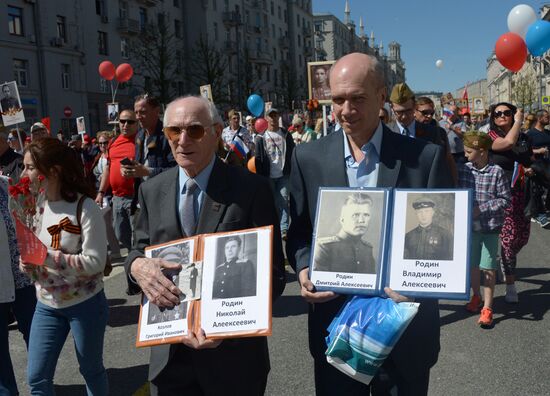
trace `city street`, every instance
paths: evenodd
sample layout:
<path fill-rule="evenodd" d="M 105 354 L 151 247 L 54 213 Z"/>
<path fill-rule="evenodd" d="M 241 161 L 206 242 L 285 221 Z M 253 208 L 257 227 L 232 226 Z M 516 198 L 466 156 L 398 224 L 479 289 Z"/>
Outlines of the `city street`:
<path fill-rule="evenodd" d="M 481 329 L 476 324 L 477 318 L 464 311 L 464 302 L 441 301 L 442 348 L 437 366 L 431 372 L 430 395 L 547 395 L 550 388 L 550 373 L 548 363 L 550 359 L 550 319 L 547 312 L 550 307 L 550 247 L 548 243 L 550 232 L 533 223 L 530 244 L 520 253 L 518 276 L 519 304 L 514 306 L 504 303 L 504 285 L 497 285 L 495 304 L 495 328 L 487 330 Z M 307 348 L 307 307 L 299 295 L 295 274 L 289 272 L 286 291 L 274 306 L 273 335 L 270 340 L 271 362 L 272 367 L 267 390 L 268 395 L 314 395 L 312 361 Z M 105 364 L 108 370 L 112 395 L 146 394 L 148 349 L 135 349 L 135 343 L 139 296 L 127 296 L 123 267 L 117 266 L 106 282 L 106 291 L 111 311 L 105 341 Z M 79 372 L 72 341 L 68 340 L 58 364 L 55 380 L 57 395 L 85 395 L 85 389 Z M 11 351 L 21 395 L 29 394 L 25 379 L 26 354 L 23 341 L 15 326 L 11 326 L 10 337 Z"/>

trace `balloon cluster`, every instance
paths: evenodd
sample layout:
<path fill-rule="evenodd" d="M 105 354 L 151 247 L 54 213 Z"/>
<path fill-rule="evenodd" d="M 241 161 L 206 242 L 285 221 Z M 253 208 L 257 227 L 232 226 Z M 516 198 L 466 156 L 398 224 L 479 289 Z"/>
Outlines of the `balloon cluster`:
<path fill-rule="evenodd" d="M 131 65 L 127 63 L 123 63 L 119 65 L 115 68 L 114 64 L 110 61 L 104 61 L 99 64 L 99 74 L 106 80 L 110 81 L 116 78 L 117 82 L 121 83 L 129 81 L 133 75 L 133 69 Z"/>
<path fill-rule="evenodd" d="M 265 103 L 261 96 L 253 94 L 248 97 L 247 101 L 247 105 L 248 109 L 252 115 L 256 117 L 260 117 L 264 111 Z M 267 129 L 268 125 L 267 121 L 263 118 L 257 118 L 254 125 L 256 132 L 261 134 Z"/>
<path fill-rule="evenodd" d="M 495 46 L 495 53 L 498 60 L 504 67 L 514 72 L 519 71 L 523 66 L 527 58 L 528 51 L 534 56 L 542 56 L 550 47 L 550 22 L 539 20 L 533 8 L 525 4 L 521 4 L 514 7 L 508 15 L 507 21 L 510 32 L 504 34 L 499 37 Z"/>

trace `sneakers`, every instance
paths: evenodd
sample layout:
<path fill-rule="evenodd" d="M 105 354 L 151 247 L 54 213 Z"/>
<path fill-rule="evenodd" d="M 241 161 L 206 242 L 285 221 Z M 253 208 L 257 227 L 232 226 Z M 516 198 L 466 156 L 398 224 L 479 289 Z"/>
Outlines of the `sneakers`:
<path fill-rule="evenodd" d="M 514 284 L 511 285 L 506 285 L 506 289 L 505 302 L 513 304 L 518 303 L 518 295 Z"/>
<path fill-rule="evenodd" d="M 471 298 L 470 302 L 466 305 L 466 310 L 470 312 L 475 313 L 479 312 L 479 311 L 482 301 L 480 296 L 474 294 Z"/>
<path fill-rule="evenodd" d="M 481 326 L 491 326 L 493 322 L 493 312 L 491 308 L 485 307 L 481 310 L 480 319 L 479 317 L 478 324 Z"/>

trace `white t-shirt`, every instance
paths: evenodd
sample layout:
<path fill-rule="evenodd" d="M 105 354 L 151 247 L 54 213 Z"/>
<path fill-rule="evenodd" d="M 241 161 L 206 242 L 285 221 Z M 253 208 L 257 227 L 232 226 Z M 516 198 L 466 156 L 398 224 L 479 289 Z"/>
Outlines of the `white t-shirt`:
<path fill-rule="evenodd" d="M 277 131 L 272 131 L 266 130 L 263 137 L 265 142 L 266 152 L 270 159 L 271 166 L 270 167 L 270 178 L 279 178 L 283 176 L 283 170 L 285 163 L 286 146 L 285 133 L 280 129 Z"/>

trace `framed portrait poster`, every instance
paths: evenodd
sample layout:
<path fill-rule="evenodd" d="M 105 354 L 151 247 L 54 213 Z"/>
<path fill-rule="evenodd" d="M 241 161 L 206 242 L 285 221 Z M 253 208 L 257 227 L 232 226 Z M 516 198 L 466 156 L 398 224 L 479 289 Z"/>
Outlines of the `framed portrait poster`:
<path fill-rule="evenodd" d="M 472 105 L 473 113 L 476 114 L 482 114 L 486 111 L 485 110 L 483 99 L 482 97 L 474 97 L 473 100 L 473 107 Z"/>
<path fill-rule="evenodd" d="M 182 337 L 186 335 L 191 326 L 190 319 L 190 302 L 200 298 L 200 276 L 202 272 L 201 263 L 194 262 L 196 243 L 196 239 L 190 238 L 152 247 L 145 250 L 145 256 L 149 258 L 159 258 L 167 261 L 181 264 L 181 271 L 163 271 L 164 275 L 176 285 L 183 292 L 180 296 L 180 304 L 172 308 L 161 308 L 149 301 L 147 297 L 143 296 L 138 325 L 138 331 L 136 346 L 140 347 L 168 343 L 181 342 Z"/>
<path fill-rule="evenodd" d="M 110 124 L 114 124 L 118 123 L 119 115 L 119 103 L 113 102 L 115 103 L 107 103 L 107 122 Z"/>
<path fill-rule="evenodd" d="M 200 95 L 204 98 L 208 100 L 212 103 L 214 103 L 213 100 L 211 85 L 209 84 L 207 85 L 203 85 L 199 87 L 200 91 Z"/>
<path fill-rule="evenodd" d="M 310 268 L 310 278 L 317 290 L 329 290 L 344 294 L 384 295 L 383 288 L 387 286 L 406 296 L 468 300 L 469 296 L 469 244 L 471 217 L 471 191 L 463 189 L 447 190 L 415 190 L 372 188 L 320 188 L 314 230 Z"/>
<path fill-rule="evenodd" d="M 471 191 L 463 189 L 453 190 L 409 190 L 395 189 L 393 201 L 393 224 L 390 238 L 391 242 L 386 285 L 405 296 L 467 300 L 470 294 L 469 265 L 471 219 Z"/>
<path fill-rule="evenodd" d="M 0 84 L 0 112 L 2 116 L 2 122 L 4 126 L 8 126 L 25 122 L 24 112 L 23 111 L 16 81 L 11 81 Z"/>
<path fill-rule="evenodd" d="M 331 104 L 331 95 L 329 81 L 330 68 L 335 63 L 334 59 L 333 61 L 309 62 L 307 63 L 308 79 L 308 90 L 310 99 L 316 99 L 321 104 Z"/>
<path fill-rule="evenodd" d="M 389 189 L 320 188 L 315 225 L 309 278 L 318 290 L 332 290 L 340 293 L 379 294 L 382 284 L 382 267 L 384 260 L 386 230 L 388 226 L 388 201 L 390 197 Z"/>
<path fill-rule="evenodd" d="M 171 309 L 161 308 L 152 303 L 144 296 L 141 305 L 136 346 L 140 347 L 170 343 L 180 343 L 190 330 L 196 333 L 203 329 L 207 338 L 233 338 L 271 335 L 272 257 L 272 246 L 273 226 L 268 226 L 232 232 L 200 235 L 146 248 L 145 255 L 149 258 L 157 258 L 172 262 L 179 263 L 182 267 L 180 271 L 164 271 L 164 275 L 178 287 L 181 292 L 179 305 Z"/>
<path fill-rule="evenodd" d="M 203 262 L 204 266 L 203 284 L 200 313 L 202 329 L 205 331 L 207 338 L 221 338 L 257 335 L 271 335 L 271 295 L 272 253 L 272 226 L 243 231 L 208 235 L 203 238 L 204 254 Z"/>

